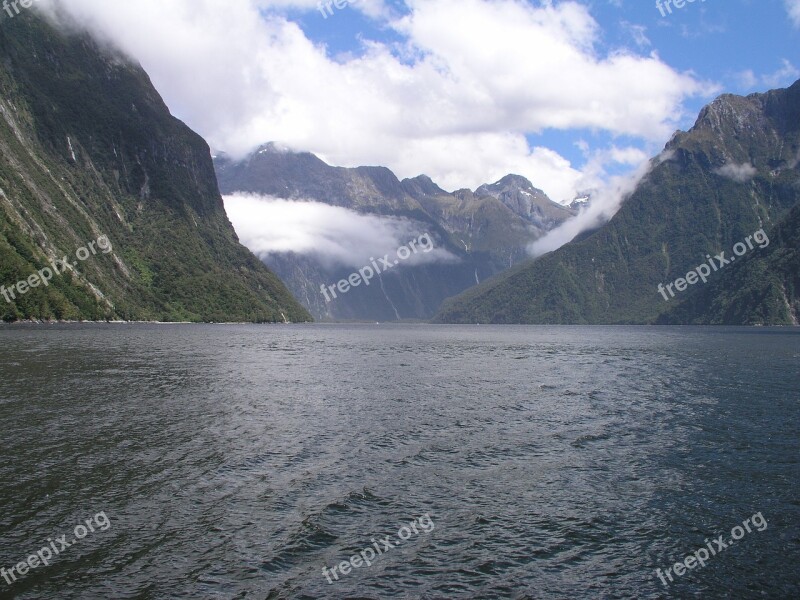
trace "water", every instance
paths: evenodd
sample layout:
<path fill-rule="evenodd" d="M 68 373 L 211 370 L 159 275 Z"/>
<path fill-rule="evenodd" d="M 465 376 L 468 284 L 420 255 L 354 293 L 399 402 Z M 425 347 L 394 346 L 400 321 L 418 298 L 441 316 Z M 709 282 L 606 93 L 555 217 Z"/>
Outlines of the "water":
<path fill-rule="evenodd" d="M 796 329 L 714 329 L 626 327 L 455 327 L 365 325 L 245 326 L 72 325 L 0 327 L 0 566 L 9 569 L 40 549 L 89 520 L 95 531 L 9 585 L 0 578 L 0 598 L 643 598 L 672 597 L 799 598 L 800 504 L 797 491 L 800 480 L 800 333 Z M 758 512 L 769 523 L 763 531 L 756 530 L 664 588 L 654 570 L 664 570 Z M 430 518 L 403 542 L 329 584 L 323 572 L 389 536 L 396 543 L 399 528 L 425 515 Z"/>

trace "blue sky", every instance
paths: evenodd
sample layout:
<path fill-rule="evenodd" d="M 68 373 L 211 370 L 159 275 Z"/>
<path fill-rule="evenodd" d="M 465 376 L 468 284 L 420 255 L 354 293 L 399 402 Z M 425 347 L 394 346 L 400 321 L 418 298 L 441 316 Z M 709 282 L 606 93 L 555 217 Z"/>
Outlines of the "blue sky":
<path fill-rule="evenodd" d="M 677 70 L 695 72 L 698 77 L 719 84 L 720 93 L 748 94 L 789 85 L 800 78 L 800 30 L 789 20 L 784 0 L 698 0 L 679 9 L 673 6 L 671 14 L 665 7 L 663 17 L 653 0 L 583 1 L 602 29 L 602 41 L 597 50 L 608 53 L 623 48 L 642 54 L 657 53 L 660 58 Z M 334 8 L 334 15 L 324 18 L 320 11 L 295 11 L 291 14 L 309 38 L 325 46 L 332 57 L 345 53 L 358 55 L 363 52 L 363 40 L 378 40 L 389 43 L 403 40 L 391 28 L 349 7 L 339 10 Z M 553 130 L 526 136 L 530 143 L 553 148 L 576 165 L 585 163 L 584 155 L 575 144 L 576 139 L 585 139 L 597 145 L 606 145 L 614 140 L 624 143 L 634 141 L 601 131 L 572 130 Z M 684 103 L 687 114 L 680 124 L 682 129 L 689 129 L 708 98 L 688 98 Z M 406 3 L 394 1 L 390 5 L 399 14 L 408 14 Z M 624 166 L 610 172 L 625 172 Z M 750 72 L 756 80 L 747 77 Z"/>
<path fill-rule="evenodd" d="M 612 184 L 616 176 L 638 172 L 648 158 L 658 154 L 675 130 L 690 128 L 702 106 L 722 92 L 750 93 L 788 85 L 800 77 L 800 0 L 697 0 L 662 16 L 654 0 L 357 0 L 325 17 L 318 10 L 319 0 L 140 0 L 135 3 L 101 0 L 70 0 L 67 9 L 78 22 L 119 46 L 142 64 L 174 114 L 206 138 L 212 148 L 240 156 L 271 140 L 294 150 L 310 151 L 337 166 L 383 165 L 402 178 L 426 173 L 446 189 L 473 188 L 515 172 L 526 177 L 557 201 L 567 202 L 581 192 L 599 190 Z"/>

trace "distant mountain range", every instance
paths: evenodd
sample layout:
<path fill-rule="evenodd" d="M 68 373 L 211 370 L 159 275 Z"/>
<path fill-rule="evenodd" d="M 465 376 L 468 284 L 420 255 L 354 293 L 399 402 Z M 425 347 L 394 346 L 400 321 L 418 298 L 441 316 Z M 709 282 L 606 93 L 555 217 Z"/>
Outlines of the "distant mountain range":
<path fill-rule="evenodd" d="M 244 192 L 305 202 L 312 201 L 348 209 L 358 214 L 407 220 L 412 231 L 430 233 L 438 247 L 459 260 L 452 262 L 403 266 L 381 276 L 379 285 L 363 287 L 329 302 L 320 292 L 320 285 L 344 279 L 359 265 L 333 265 L 323 256 L 293 252 L 263 253 L 261 259 L 287 283 L 294 294 L 317 319 L 366 320 L 430 319 L 444 299 L 459 293 L 527 258 L 529 244 L 574 215 L 575 211 L 554 202 L 522 176 L 510 175 L 491 185 L 484 185 L 475 190 L 444 191 L 425 175 L 401 181 L 388 169 L 380 167 L 341 168 L 329 166 L 313 154 L 292 152 L 267 143 L 242 161 L 234 161 L 222 152 L 214 160 L 222 194 Z"/>
<path fill-rule="evenodd" d="M 789 88 L 743 97 L 725 94 L 703 109 L 691 131 L 677 132 L 617 214 L 600 229 L 536 260 L 526 262 L 446 302 L 435 321 L 446 323 L 635 323 L 768 324 L 797 325 L 800 314 L 800 260 L 798 256 L 800 174 L 800 81 Z M 657 287 L 686 277 L 689 271 L 725 251 L 729 263 L 713 273 L 706 284 L 696 283 L 665 301 Z M 765 248 L 755 247 L 736 258 L 732 249 L 763 228 L 771 243 Z"/>
<path fill-rule="evenodd" d="M 7 298 L 0 297 L 0 317 L 7 321 L 26 319 L 96 319 L 222 321 L 304 321 L 312 318 L 275 276 L 239 242 L 224 210 L 207 144 L 170 113 L 143 70 L 105 46 L 101 48 L 87 36 L 60 33 L 28 10 L 0 26 L 0 281 L 6 290 L 17 290 Z M 107 236 L 111 251 L 94 253 L 44 284 L 33 276 L 64 256 L 71 257 L 101 236 Z"/>

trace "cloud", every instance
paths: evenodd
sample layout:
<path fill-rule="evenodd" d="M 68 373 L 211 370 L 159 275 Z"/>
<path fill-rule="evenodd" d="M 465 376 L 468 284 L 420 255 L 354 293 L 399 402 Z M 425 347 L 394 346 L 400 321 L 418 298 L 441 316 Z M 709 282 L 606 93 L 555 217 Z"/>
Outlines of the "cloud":
<path fill-rule="evenodd" d="M 763 76 L 762 79 L 767 86 L 771 88 L 776 88 L 786 83 L 793 83 L 800 75 L 800 71 L 789 61 L 783 58 L 782 63 L 782 67 L 775 72 L 774 73 Z"/>
<path fill-rule="evenodd" d="M 747 70 L 736 73 L 735 76 L 740 87 L 745 90 L 751 90 L 755 88 L 759 85 L 760 79 L 751 69 L 747 69 Z"/>
<path fill-rule="evenodd" d="M 785 5 L 791 19 L 795 27 L 800 28 L 800 0 L 784 0 Z"/>
<path fill-rule="evenodd" d="M 482 134 L 442 136 L 431 139 L 416 139 L 407 141 L 404 147 L 396 150 L 393 157 L 385 157 L 402 178 L 425 172 L 442 188 L 452 190 L 466 187 L 474 189 L 485 183 L 497 181 L 509 173 L 535 175 L 535 182 L 547 181 L 545 192 L 553 199 L 570 200 L 574 197 L 574 191 L 584 177 L 582 172 L 572 167 L 570 162 L 552 150 L 542 147 L 530 148 L 523 134 L 501 134 L 486 133 Z M 336 159 L 329 156 L 322 156 L 329 162 L 337 163 Z M 420 161 L 420 156 L 425 157 L 424 163 Z"/>
<path fill-rule="evenodd" d="M 598 188 L 592 191 L 589 206 L 581 211 L 577 216 L 567 221 L 530 245 L 527 250 L 534 258 L 558 249 L 568 243 L 581 233 L 601 226 L 613 217 L 619 209 L 623 202 L 636 188 L 639 183 L 650 171 L 654 166 L 671 158 L 670 153 L 665 153 L 653 161 L 644 161 L 630 174 L 612 177 Z"/>
<path fill-rule="evenodd" d="M 427 232 L 422 225 L 406 219 L 360 214 L 346 208 L 331 206 L 317 202 L 288 200 L 248 193 L 236 193 L 223 197 L 226 211 L 243 245 L 263 259 L 269 254 L 292 253 L 313 256 L 328 267 L 343 266 L 357 268 L 367 264 L 374 258 L 396 253 L 397 249 Z M 403 265 L 411 265 L 435 262 L 453 262 L 461 260 L 439 246 L 433 252 L 413 254 Z"/>
<path fill-rule="evenodd" d="M 739 164 L 733 163 L 728 163 L 712 172 L 740 183 L 745 183 L 757 175 L 757 170 L 752 164 L 748 163 Z"/>
<path fill-rule="evenodd" d="M 425 173 L 449 189 L 477 186 L 512 172 L 526 176 L 556 200 L 571 200 L 584 174 L 554 151 L 528 142 L 530 137 L 551 130 L 586 130 L 631 138 L 646 144 L 665 141 L 684 118 L 684 100 L 711 95 L 716 88 L 666 64 L 654 53 L 643 55 L 620 49 L 606 50 L 599 26 L 585 5 L 574 1 L 530 3 L 513 0 L 406 0 L 406 12 L 397 16 L 385 1 L 360 0 L 347 7 L 377 20 L 377 29 L 390 32 L 379 40 L 363 38 L 359 52 L 331 57 L 328 48 L 309 39 L 287 9 L 317 12 L 317 0 L 139 0 L 132 2 L 101 0 L 70 0 L 62 6 L 80 25 L 111 41 L 141 63 L 173 112 L 206 138 L 210 145 L 238 157 L 266 141 L 276 141 L 294 149 L 311 151 L 336 166 L 386 165 L 403 178 Z M 40 5 L 52 5 L 53 0 L 40 0 Z"/>
<path fill-rule="evenodd" d="M 648 47 L 652 45 L 651 40 L 646 36 L 647 29 L 645 26 L 634 24 L 627 21 L 621 21 L 620 24 L 631 36 L 638 47 Z"/>
<path fill-rule="evenodd" d="M 758 87 L 762 87 L 768 89 L 773 89 L 792 84 L 800 75 L 800 70 L 796 67 L 787 59 L 782 59 L 780 68 L 772 73 L 757 75 L 750 69 L 736 73 L 735 76 L 738 81 L 740 87 L 745 90 L 751 90 Z"/>

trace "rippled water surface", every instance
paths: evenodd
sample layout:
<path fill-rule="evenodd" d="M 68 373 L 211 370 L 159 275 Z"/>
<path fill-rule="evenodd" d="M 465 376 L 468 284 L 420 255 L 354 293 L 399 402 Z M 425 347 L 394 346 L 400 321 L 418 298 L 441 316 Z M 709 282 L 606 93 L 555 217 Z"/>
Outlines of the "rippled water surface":
<path fill-rule="evenodd" d="M 68 543 L 87 518 L 96 530 L 10 584 L 0 577 L 1 598 L 647 598 L 665 597 L 800 598 L 800 331 L 783 329 L 713 329 L 624 327 L 458 327 L 362 325 L 255 326 L 85 325 L 0 327 L 0 566 L 9 569 L 66 533 Z M 736 526 L 758 512 L 768 522 L 665 587 L 656 574 Z M 323 571 L 376 544 L 384 552 L 330 584 Z M 419 526 L 401 543 L 397 531 L 425 514 L 431 527 Z M 92 518 L 101 513 L 109 518 L 105 530 Z"/>

